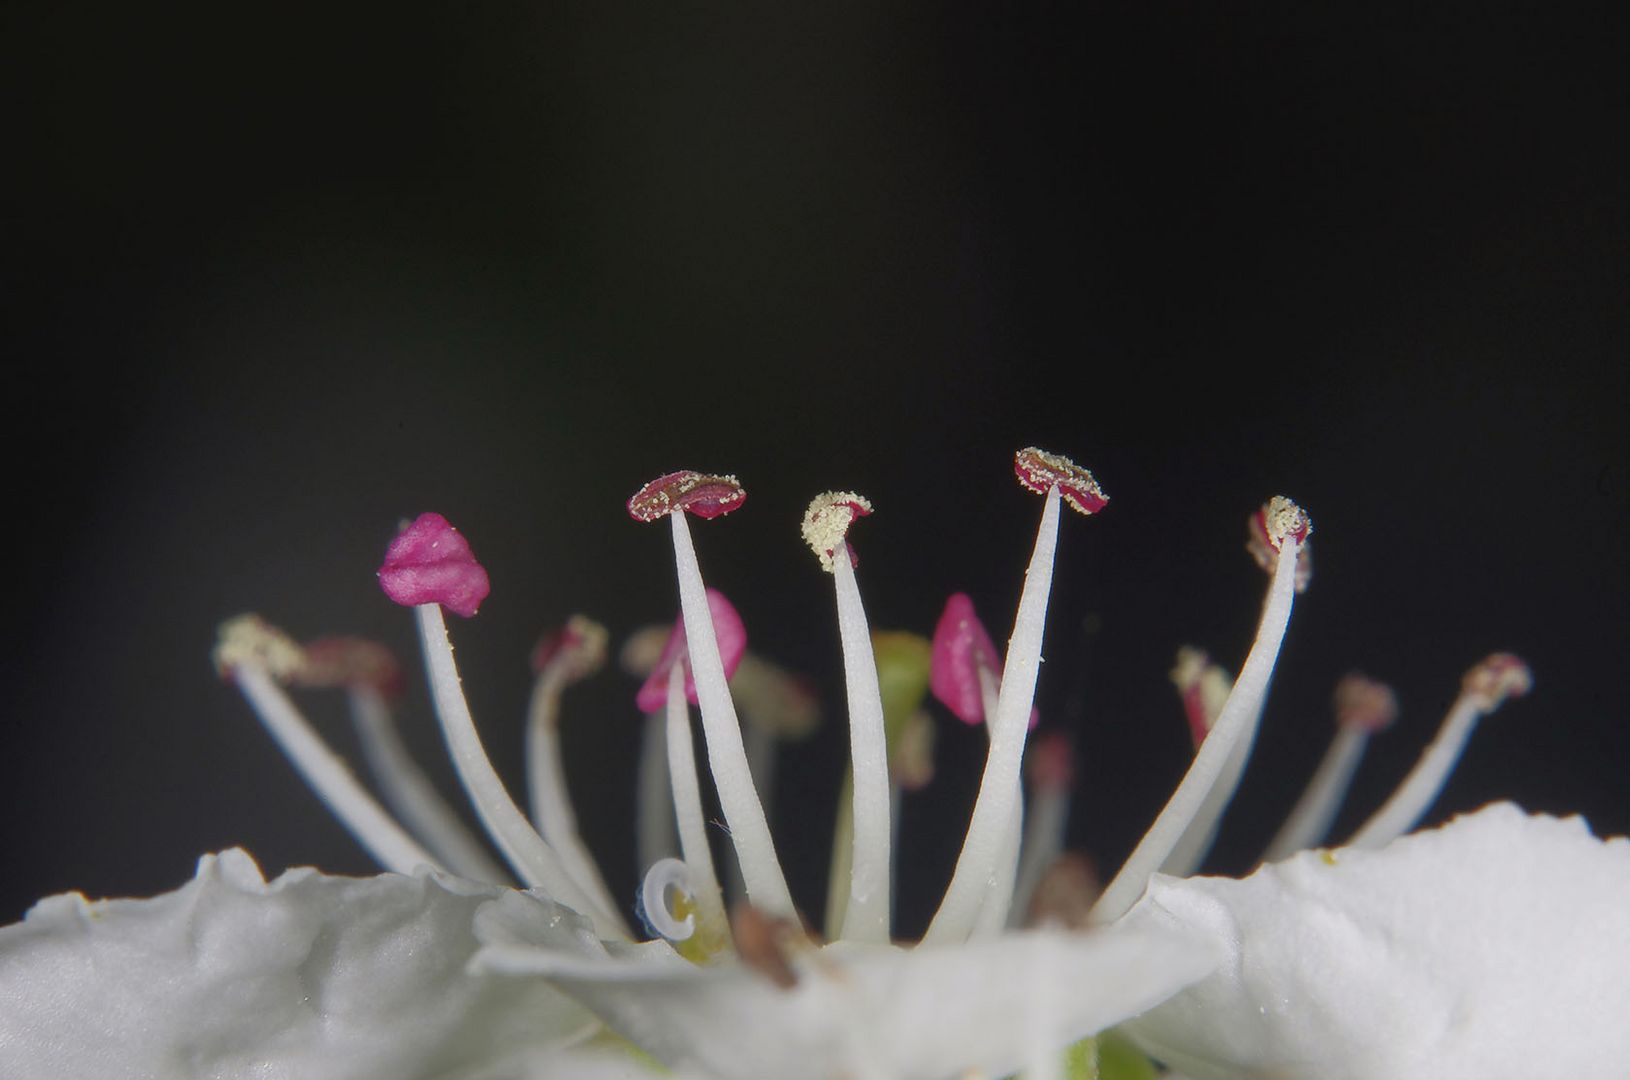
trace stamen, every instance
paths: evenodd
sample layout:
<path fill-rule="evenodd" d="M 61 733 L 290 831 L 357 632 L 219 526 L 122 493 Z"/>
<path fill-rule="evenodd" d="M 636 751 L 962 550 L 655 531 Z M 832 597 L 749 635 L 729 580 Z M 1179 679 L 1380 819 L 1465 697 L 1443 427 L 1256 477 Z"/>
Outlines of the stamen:
<path fill-rule="evenodd" d="M 642 880 L 638 912 L 652 933 L 671 942 L 688 941 L 696 930 L 695 912 L 688 913 L 681 919 L 677 918 L 669 902 L 670 893 L 683 897 L 690 895 L 689 885 L 690 877 L 686 863 L 677 859 L 667 858 L 652 864 Z"/>
<path fill-rule="evenodd" d="M 636 703 L 642 711 L 667 710 L 669 698 L 668 684 L 673 671 L 681 672 L 684 698 L 693 705 L 698 702 L 696 687 L 688 662 L 687 639 L 682 612 L 662 642 L 659 653 L 636 696 Z M 710 588 L 706 592 L 713 627 L 719 643 L 726 678 L 731 679 L 746 655 L 747 638 L 744 624 L 735 608 L 721 592 Z M 736 886 L 738 893 L 746 891 L 738 870 Z M 672 790 L 665 774 L 662 785 L 664 792 Z"/>
<path fill-rule="evenodd" d="M 1025 815 L 1023 793 L 1015 778 L 1011 816 L 993 864 L 997 869 L 988 882 L 971 937 L 986 937 L 999 933 L 1008 921 L 1018 874 Z M 994 670 L 994 665 L 978 662 L 976 668 L 983 717 L 994 718 L 998 708 L 1000 684 Z M 1029 727 L 1034 730 L 1039 720 L 1038 712 L 1032 707 Z M 988 738 L 993 737 L 993 724 L 987 720 L 984 727 Z"/>
<path fill-rule="evenodd" d="M 1263 701 L 1259 701 L 1244 735 L 1235 741 L 1220 773 L 1171 852 L 1161 864 L 1160 871 L 1175 876 L 1188 876 L 1197 871 L 1214 844 L 1222 817 L 1236 792 L 1253 749 L 1260 720 Z M 1248 518 L 1246 548 L 1261 568 L 1272 575 L 1280 541 L 1288 535 L 1300 544 L 1293 581 L 1295 593 L 1303 593 L 1311 578 L 1311 555 L 1307 537 L 1311 527 L 1305 515 L 1289 500 L 1278 496 Z M 1215 701 L 1219 683 L 1226 683 L 1227 675 L 1219 669 L 1207 679 L 1210 695 Z M 1201 706 L 1216 709 L 1207 722 L 1207 730 L 1214 724 L 1222 706 Z"/>
<path fill-rule="evenodd" d="M 869 631 L 845 534 L 855 518 L 872 513 L 870 502 L 850 492 L 826 492 L 811 502 L 803 520 L 803 534 L 826 570 L 833 573 L 841 643 L 843 652 L 850 722 L 853 840 L 850 888 L 839 938 L 882 943 L 889 941 L 891 805 L 888 759 L 881 695 Z"/>
<path fill-rule="evenodd" d="M 636 838 L 636 854 L 647 867 L 662 858 L 671 857 L 677 850 L 675 842 L 677 836 L 666 746 L 666 720 L 663 711 L 645 715 L 642 725 L 641 747 L 637 773 Z"/>
<path fill-rule="evenodd" d="M 624 672 L 641 680 L 646 679 L 656 667 L 667 648 L 669 638 L 675 628 L 671 625 L 651 624 L 639 628 L 628 636 L 619 654 L 619 664 Z"/>
<path fill-rule="evenodd" d="M 299 686 L 343 689 L 363 755 L 388 807 L 453 873 L 471 880 L 507 884 L 512 878 L 488 853 L 483 843 L 471 832 L 412 757 L 397 730 L 390 703 L 403 692 L 404 674 L 386 647 L 364 639 L 337 637 L 316 640 L 305 645 L 306 663 L 294 673 L 291 681 Z"/>
<path fill-rule="evenodd" d="M 218 671 L 239 688 L 258 717 L 298 771 L 332 813 L 386 870 L 410 875 L 418 866 L 441 867 L 365 790 L 342 760 L 326 744 L 273 679 L 290 677 L 305 661 L 299 646 L 280 631 L 251 614 L 231 619 L 221 625 L 214 658 Z"/>
<path fill-rule="evenodd" d="M 524 883 L 544 889 L 551 897 L 591 918 L 601 936 L 627 938 L 628 930 L 618 914 L 600 908 L 571 879 L 553 848 L 536 832 L 508 794 L 483 748 L 465 699 L 441 608 L 444 598 L 459 603 L 472 613 L 486 594 L 486 575 L 463 540 L 440 514 L 424 514 L 390 544 L 380 574 L 381 584 L 394 601 L 413 607 L 429 677 L 433 701 L 455 769 L 487 831 Z"/>
<path fill-rule="evenodd" d="M 919 709 L 910 713 L 900 725 L 898 735 L 890 741 L 890 798 L 891 852 L 898 852 L 904 794 L 921 790 L 931 782 L 934 774 L 933 750 L 936 738 L 935 719 L 925 710 Z M 885 696 L 885 727 L 889 727 L 889 710 Z M 891 880 L 896 868 L 891 865 Z"/>
<path fill-rule="evenodd" d="M 731 926 L 736 948 L 744 964 L 757 971 L 779 988 L 785 990 L 796 986 L 798 979 L 791 962 L 800 943 L 807 940 L 807 932 L 800 929 L 795 917 L 774 916 L 748 904 L 740 904 L 732 911 Z"/>
<path fill-rule="evenodd" d="M 604 627 L 580 615 L 571 617 L 565 627 L 540 641 L 530 660 L 536 676 L 529 704 L 526 749 L 532 818 L 577 885 L 605 911 L 615 911 L 617 906 L 594 859 L 581 838 L 569 795 L 560 747 L 559 720 L 561 697 L 565 687 L 597 672 L 606 662 L 608 634 Z"/>
<path fill-rule="evenodd" d="M 1000 664 L 994 645 L 967 595 L 959 592 L 949 598 L 934 631 L 931 687 L 935 696 L 966 724 L 984 724 L 988 738 L 993 734 L 991 721 L 996 715 L 1000 684 L 997 674 Z M 1012 796 L 1014 809 L 994 864 L 999 869 L 989 878 L 973 932 L 974 936 L 986 936 L 998 932 L 1008 921 L 1019 865 L 1024 812 L 1022 793 L 1016 790 Z M 1034 729 L 1040 717 L 1032 707 L 1029 726 Z"/>
<path fill-rule="evenodd" d="M 1525 662 L 1511 654 L 1497 652 L 1472 668 L 1463 679 L 1462 691 L 1444 719 L 1437 734 L 1404 782 L 1348 843 L 1351 847 L 1372 848 L 1381 847 L 1414 828 L 1436 797 L 1459 758 L 1479 718 L 1497 709 L 1508 697 L 1525 695 L 1532 687 L 1532 676 Z"/>
<path fill-rule="evenodd" d="M 1028 908 L 1026 925 L 1033 927 L 1056 925 L 1071 929 L 1085 929 L 1088 925 L 1091 907 L 1102 892 L 1102 882 L 1095 863 L 1089 856 L 1078 852 L 1064 852 L 1044 870 Z"/>
<path fill-rule="evenodd" d="M 1062 854 L 1074 775 L 1073 750 L 1068 737 L 1059 731 L 1039 738 L 1031 754 L 1027 771 L 1030 780 L 1031 798 L 1025 814 L 1026 827 L 1008 924 L 1012 929 L 1023 925 L 1042 877 Z"/>
<path fill-rule="evenodd" d="M 780 742 L 807 739 L 819 724 L 819 703 L 808 682 L 776 664 L 747 652 L 729 681 L 743 720 L 743 740 L 751 775 L 767 818 L 772 817 L 776 784 L 776 756 Z M 732 857 L 727 864 L 727 895 L 740 899 L 745 896 L 745 885 L 738 862 Z"/>
<path fill-rule="evenodd" d="M 601 936 L 625 938 L 630 934 L 618 913 L 602 909 L 572 880 L 554 849 L 539 835 L 509 795 L 481 743 L 463 693 L 448 632 L 438 604 L 426 603 L 413 608 L 427 666 L 433 701 L 455 769 L 487 831 L 522 881 L 530 887 L 542 888 L 549 896 L 589 917 Z"/>
<path fill-rule="evenodd" d="M 629 512 L 637 520 L 652 520 L 661 514 L 654 508 L 665 505 L 671 521 L 681 602 L 712 776 L 741 865 L 747 890 L 754 903 L 774 915 L 792 916 L 794 909 L 746 759 L 738 721 L 728 687 L 719 648 L 707 610 L 706 593 L 684 512 L 690 505 L 665 493 L 672 476 L 698 474 L 672 474 L 646 486 L 630 500 Z M 709 484 L 691 486 L 683 497 L 707 487 L 703 517 L 729 512 L 746 498 L 720 489 L 726 479 L 740 492 L 732 477 L 712 477 Z"/>
<path fill-rule="evenodd" d="M 923 941 L 964 941 L 972 931 L 988 884 L 996 870 L 1020 800 L 1019 776 L 1028 720 L 1041 658 L 1041 647 L 1056 548 L 1061 487 L 1070 487 L 1072 507 L 1085 514 L 1102 507 L 1108 501 L 1089 473 L 1067 460 L 1032 448 L 1016 454 L 1015 469 L 1021 483 L 1033 490 L 1042 478 L 1050 478 L 1041 522 L 1008 646 L 989 752 L 980 790 L 952 881 Z"/>
<path fill-rule="evenodd" d="M 885 739 L 890 761 L 890 851 L 897 852 L 902 789 L 914 790 L 928 782 L 932 774 L 931 746 L 934 720 L 920 709 L 928 690 L 932 647 L 925 637 L 905 631 L 875 631 L 871 636 L 883 711 Z M 852 877 L 854 791 L 851 771 L 845 770 L 837 807 L 837 816 L 833 833 L 824 921 L 828 938 L 836 937 L 843 923 Z"/>
<path fill-rule="evenodd" d="M 1392 725 L 1399 709 L 1391 688 L 1357 673 L 1349 673 L 1337 685 L 1333 699 L 1337 733 L 1298 802 L 1261 857 L 1261 862 L 1275 862 L 1317 845 L 1325 838 L 1346 794 L 1370 736 Z"/>
<path fill-rule="evenodd" d="M 1197 871 L 1214 844 L 1222 817 L 1238 788 L 1254 745 L 1265 697 L 1264 687 L 1264 698 L 1258 700 L 1245 733 L 1233 742 L 1219 777 L 1212 783 L 1199 808 L 1160 867 L 1161 872 L 1175 876 L 1188 876 Z M 1278 496 L 1248 518 L 1246 549 L 1266 572 L 1274 573 L 1274 558 L 1282 541 L 1287 537 L 1299 544 L 1293 582 L 1295 593 L 1304 591 L 1311 578 L 1310 546 L 1307 541 L 1312 526 L 1305 514 L 1288 499 Z"/>
<path fill-rule="evenodd" d="M 1176 665 L 1170 673 L 1170 678 L 1178 690 L 1187 718 L 1194 747 L 1198 749 L 1213 726 L 1230 691 L 1232 684 L 1225 671 L 1211 660 L 1205 651 L 1191 646 L 1183 646 L 1178 651 Z"/>
<path fill-rule="evenodd" d="M 648 867 L 661 859 L 674 856 L 677 852 L 672 793 L 669 782 L 665 735 L 665 704 L 645 711 L 637 776 L 636 803 L 636 851 L 639 866 Z M 620 654 L 620 664 L 625 672 L 643 680 L 653 671 L 671 632 L 669 626 L 646 626 L 628 637 Z"/>
<path fill-rule="evenodd" d="M 752 652 L 746 652 L 729 681 L 748 729 L 762 730 L 774 740 L 798 741 L 809 738 L 817 729 L 821 719 L 818 696 L 808 680 Z"/>
<path fill-rule="evenodd" d="M 1254 719 L 1249 734 L 1234 744 L 1218 780 L 1207 795 L 1200 809 L 1160 868 L 1160 872 L 1175 876 L 1189 876 L 1197 870 L 1214 844 L 1221 818 L 1237 789 L 1254 745 L 1257 724 Z M 1182 695 L 1192 737 L 1199 731 L 1195 744 L 1197 750 L 1215 724 L 1232 686 L 1227 673 L 1200 649 L 1179 650 L 1178 666 L 1171 674 Z M 1190 665 L 1198 657 L 1198 670 Z"/>
<path fill-rule="evenodd" d="M 406 678 L 400 664 L 384 645 L 363 638 L 337 636 L 316 639 L 302 645 L 303 663 L 289 675 L 291 685 L 310 688 L 341 689 L 356 686 L 368 686 L 387 701 L 399 700 L 406 688 Z"/>
<path fill-rule="evenodd" d="M 684 692 L 685 676 L 681 667 L 670 668 L 666 709 L 666 742 L 674 809 L 686 868 L 689 872 L 689 891 L 697 908 L 703 930 L 704 958 L 709 958 L 728 946 L 728 933 L 721 893 L 709 844 L 693 750 L 689 711 Z"/>
<path fill-rule="evenodd" d="M 1096 923 L 1112 922 L 1126 912 L 1143 892 L 1149 878 L 1170 855 L 1184 833 L 1204 807 L 1208 796 L 1222 775 L 1237 744 L 1251 736 L 1262 707 L 1293 605 L 1296 568 L 1305 539 L 1312 533 L 1308 516 L 1286 498 L 1274 497 L 1263 512 L 1270 544 L 1277 546 L 1278 553 L 1256 638 L 1218 720 L 1201 746 L 1179 786 L 1093 909 L 1092 920 Z"/>
<path fill-rule="evenodd" d="M 901 727 L 900 734 L 891 751 L 890 770 L 897 796 L 899 790 L 914 792 L 925 788 L 932 780 L 935 772 L 933 755 L 936 738 L 936 730 L 933 718 L 927 711 L 919 709 L 909 714 Z M 898 827 L 898 814 L 893 819 Z"/>

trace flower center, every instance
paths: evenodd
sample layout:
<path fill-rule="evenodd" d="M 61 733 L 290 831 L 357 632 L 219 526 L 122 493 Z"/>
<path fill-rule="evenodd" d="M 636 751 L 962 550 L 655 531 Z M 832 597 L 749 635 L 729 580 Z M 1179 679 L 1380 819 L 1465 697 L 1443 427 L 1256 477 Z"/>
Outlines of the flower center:
<path fill-rule="evenodd" d="M 809 504 L 803 536 L 833 579 L 848 704 L 851 768 L 840 806 L 827 917 L 834 938 L 879 944 L 890 942 L 892 855 L 901 788 L 926 781 L 929 725 L 918 708 L 927 689 L 962 720 L 985 725 L 988 755 L 957 865 L 923 943 L 960 942 L 1022 922 L 1027 911 L 1071 911 L 1070 923 L 1115 921 L 1138 899 L 1155 870 L 1190 874 L 1204 857 L 1250 752 L 1295 597 L 1309 582 L 1309 517 L 1290 500 L 1276 496 L 1250 519 L 1249 549 L 1271 576 L 1256 637 L 1235 681 L 1196 650 L 1184 650 L 1174 673 L 1197 748 L 1189 771 L 1118 874 L 1086 912 L 1096 882 L 1083 863 L 1060 859 L 1069 801 L 1071 748 L 1062 736 L 1044 736 L 1032 755 L 1027 812 L 1023 771 L 1063 504 L 1090 515 L 1108 503 L 1092 474 L 1060 456 L 1029 447 L 1014 456 L 1020 485 L 1043 496 L 1041 519 L 1005 655 L 1000 655 L 965 594 L 951 596 L 930 644 L 910 635 L 872 635 L 862 603 L 848 529 L 873 506 L 852 492 L 826 492 Z M 671 632 L 629 651 L 647 677 L 637 701 L 647 714 L 641 768 L 643 878 L 635 910 L 648 929 L 697 964 L 736 957 L 782 984 L 790 977 L 790 956 L 813 945 L 793 904 L 767 824 L 770 733 L 808 731 L 814 701 L 777 669 L 747 656 L 745 628 L 730 602 L 704 584 L 687 519 L 722 517 L 745 504 L 746 492 L 733 476 L 682 471 L 652 480 L 628 501 L 628 514 L 642 523 L 669 517 L 681 613 Z M 587 916 L 604 939 L 628 939 L 628 925 L 577 831 L 558 739 L 562 697 L 567 686 L 603 666 L 608 646 L 605 628 L 578 617 L 536 649 L 527 748 L 530 820 L 516 805 L 488 760 L 462 692 L 442 608 L 470 617 L 487 594 L 487 577 L 464 538 L 440 515 L 424 514 L 392 541 L 379 573 L 382 589 L 414 610 L 438 718 L 458 775 L 490 837 L 520 880 Z M 386 868 L 406 873 L 423 864 L 494 881 L 501 874 L 409 759 L 390 721 L 387 692 L 402 681 L 393 660 L 361 643 L 324 642 L 302 647 L 253 618 L 225 624 L 216 660 L 325 801 Z M 1526 667 L 1498 653 L 1472 669 L 1437 738 L 1404 784 L 1353 839 L 1359 847 L 1383 844 L 1415 825 L 1439 789 L 1478 719 L 1530 685 Z M 1268 852 L 1271 858 L 1319 841 L 1329 824 L 1369 734 L 1389 724 L 1397 706 L 1386 687 L 1350 676 L 1337 695 L 1338 735 L 1327 761 Z M 278 681 L 347 690 L 371 765 L 406 828 L 371 797 L 299 714 Z M 712 855 L 691 726 L 691 704 L 699 705 L 709 773 L 722 808 L 746 900 L 729 919 Z M 739 696 L 751 721 L 746 739 L 735 708 Z M 676 832 L 681 858 L 666 853 Z"/>

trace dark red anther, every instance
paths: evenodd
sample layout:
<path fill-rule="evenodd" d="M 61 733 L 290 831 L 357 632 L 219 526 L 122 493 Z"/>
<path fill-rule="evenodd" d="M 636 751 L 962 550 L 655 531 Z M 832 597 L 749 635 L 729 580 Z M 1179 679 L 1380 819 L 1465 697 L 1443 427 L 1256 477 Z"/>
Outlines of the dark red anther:
<path fill-rule="evenodd" d="M 314 640 L 304 645 L 305 663 L 291 675 L 290 681 L 296 685 L 315 688 L 347 688 L 359 685 L 369 686 L 389 701 L 399 698 L 405 690 L 406 682 L 403 669 L 389 649 L 377 642 L 355 637 L 337 636 Z"/>
<path fill-rule="evenodd" d="M 533 672 L 540 675 L 550 668 L 556 668 L 568 682 L 575 682 L 592 675 L 603 667 L 608 656 L 609 634 L 604 626 L 582 615 L 574 615 L 560 628 L 545 635 L 536 645 L 531 655 L 530 661 Z"/>
<path fill-rule="evenodd" d="M 1016 452 L 1014 462 L 1015 473 L 1021 485 L 1034 493 L 1045 494 L 1056 484 L 1062 497 L 1075 511 L 1090 516 L 1107 505 L 1108 498 L 1089 470 L 1077 465 L 1068 458 L 1032 446 Z"/>
<path fill-rule="evenodd" d="M 1027 771 L 1032 784 L 1040 790 L 1066 791 L 1072 786 L 1074 778 L 1074 758 L 1072 742 L 1064 732 L 1055 731 L 1036 739 L 1027 756 Z"/>
<path fill-rule="evenodd" d="M 651 522 L 677 511 L 685 511 L 704 519 L 711 519 L 733 511 L 744 503 L 746 496 L 744 489 L 735 476 L 707 474 L 689 470 L 681 470 L 660 477 L 644 485 L 627 502 L 627 512 L 636 521 Z"/>
<path fill-rule="evenodd" d="M 1248 519 L 1247 550 L 1262 569 L 1271 575 L 1277 563 L 1277 555 L 1287 538 L 1299 545 L 1295 569 L 1294 587 L 1297 592 L 1303 592 L 1310 582 L 1312 571 L 1309 539 L 1312 529 L 1310 518 L 1296 503 L 1282 496 L 1275 496 Z"/>
<path fill-rule="evenodd" d="M 1333 703 L 1336 723 L 1339 727 L 1356 729 L 1374 735 L 1395 723 L 1399 709 L 1395 694 L 1389 686 L 1356 672 L 1345 675 L 1339 682 L 1334 690 Z"/>
<path fill-rule="evenodd" d="M 1463 693 L 1477 697 L 1484 711 L 1493 711 L 1509 697 L 1526 695 L 1532 688 L 1532 675 L 1527 665 L 1521 658 L 1509 653 L 1494 653 L 1476 665 L 1464 676 L 1462 687 Z"/>

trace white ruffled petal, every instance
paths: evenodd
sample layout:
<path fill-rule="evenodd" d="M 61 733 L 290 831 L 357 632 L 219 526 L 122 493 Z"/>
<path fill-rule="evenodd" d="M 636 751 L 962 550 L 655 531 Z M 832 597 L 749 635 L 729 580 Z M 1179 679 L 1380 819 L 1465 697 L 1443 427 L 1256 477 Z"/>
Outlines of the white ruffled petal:
<path fill-rule="evenodd" d="M 1582 819 L 1532 816 L 1504 802 L 1376 850 L 1309 851 L 1240 879 L 1159 877 L 1121 925 L 1177 927 L 1200 932 L 1231 945 L 1232 961 L 1128 1027 L 1150 1052 L 1194 1077 L 1453 1078 L 1619 1075 L 1630 1053 L 1630 841 L 1594 839 Z"/>
<path fill-rule="evenodd" d="M 833 1077 L 933 1080 L 973 1070 L 998 1077 L 1021 1068 L 1039 1047 L 1060 1047 L 1138 1014 L 1210 971 L 1221 953 L 1185 931 L 1111 929 L 1086 933 L 1043 931 L 1008 935 L 962 945 L 903 948 L 839 942 L 797 963 L 800 980 L 787 991 L 739 964 L 697 968 L 662 945 L 634 946 L 594 960 L 497 943 L 477 955 L 476 968 L 519 975 L 544 975 L 597 1012 L 610 1027 L 676 1069 L 726 1080 L 828 1080 Z"/>
<path fill-rule="evenodd" d="M 0 1076 L 99 1077 L 253 1076 L 260 1078 L 420 1077 L 486 1068 L 572 1043 L 597 1027 L 591 1016 L 546 983 L 470 977 L 465 967 L 478 946 L 472 928 L 476 910 L 500 897 L 507 919 L 535 941 L 580 950 L 587 930 L 581 917 L 547 900 L 438 875 L 342 878 L 298 868 L 267 884 L 248 854 L 234 850 L 200 859 L 196 878 L 177 891 L 148 900 L 88 901 L 78 893 L 50 897 L 38 903 L 21 923 L 0 929 Z"/>

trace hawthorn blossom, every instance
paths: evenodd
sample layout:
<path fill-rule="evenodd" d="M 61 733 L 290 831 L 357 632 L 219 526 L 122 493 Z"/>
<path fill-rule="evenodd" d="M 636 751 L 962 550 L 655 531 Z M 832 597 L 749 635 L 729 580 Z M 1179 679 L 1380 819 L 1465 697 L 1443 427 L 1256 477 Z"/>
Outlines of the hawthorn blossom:
<path fill-rule="evenodd" d="M 639 693 L 650 772 L 663 768 L 669 817 L 652 814 L 652 852 L 676 831 L 678 855 L 652 858 L 633 911 L 613 895 L 577 833 L 558 736 L 566 688 L 604 663 L 606 631 L 580 618 L 538 647 L 528 730 L 529 815 L 494 771 L 463 695 L 443 609 L 471 618 L 492 587 L 466 539 L 438 514 L 423 514 L 389 544 L 380 587 L 415 615 L 439 722 L 465 792 L 509 870 L 497 866 L 400 748 L 388 711 L 401 671 L 352 641 L 299 645 L 256 618 L 228 622 L 215 658 L 313 788 L 387 872 L 358 880 L 293 869 L 268 883 L 243 851 L 203 857 L 193 882 L 150 901 L 50 897 L 0 935 L 0 1074 L 57 1076 L 516 1077 L 912 1078 L 1097 1076 L 1097 1035 L 1118 1025 L 1157 1060 L 1193 1076 L 1377 1077 L 1599 1074 L 1630 1054 L 1616 1006 L 1630 999 L 1630 844 L 1593 839 L 1583 825 L 1496 806 L 1410 837 L 1479 719 L 1530 685 L 1522 662 L 1498 653 L 1473 668 L 1434 745 L 1348 848 L 1304 850 L 1238 881 L 1187 876 L 1200 862 L 1243 772 L 1296 594 L 1309 585 L 1311 520 L 1291 500 L 1274 497 L 1251 520 L 1250 549 L 1271 579 L 1256 639 L 1234 680 L 1196 654 L 1178 665 L 1197 754 L 1170 801 L 1101 896 L 1077 857 L 1061 853 L 1071 771 L 1069 742 L 1052 732 L 1033 754 L 1028 809 L 1022 780 L 1062 505 L 1090 516 L 1109 502 L 1091 474 L 1063 457 L 1030 447 L 1014 457 L 1018 482 L 1044 498 L 1041 523 L 1004 657 L 964 597 L 953 597 L 932 646 L 870 633 L 848 528 L 874 506 L 855 492 L 827 492 L 810 503 L 803 535 L 834 583 L 852 755 L 837 831 L 827 942 L 805 925 L 782 872 L 729 680 L 745 653 L 746 631 L 730 603 L 704 583 L 686 517 L 720 518 L 747 500 L 735 477 L 683 470 L 653 480 L 627 501 L 631 518 L 670 523 L 681 611 Z M 956 869 L 922 942 L 899 943 L 891 926 L 892 853 L 901 792 L 930 775 L 920 700 L 930 690 L 964 722 L 984 725 L 990 749 Z M 1366 737 L 1397 711 L 1362 685 L 1338 698 L 1338 742 L 1275 844 L 1296 850 L 1321 840 Z M 384 806 L 300 714 L 284 686 L 345 688 Z M 690 730 L 695 704 L 743 898 L 731 911 L 715 869 Z"/>

